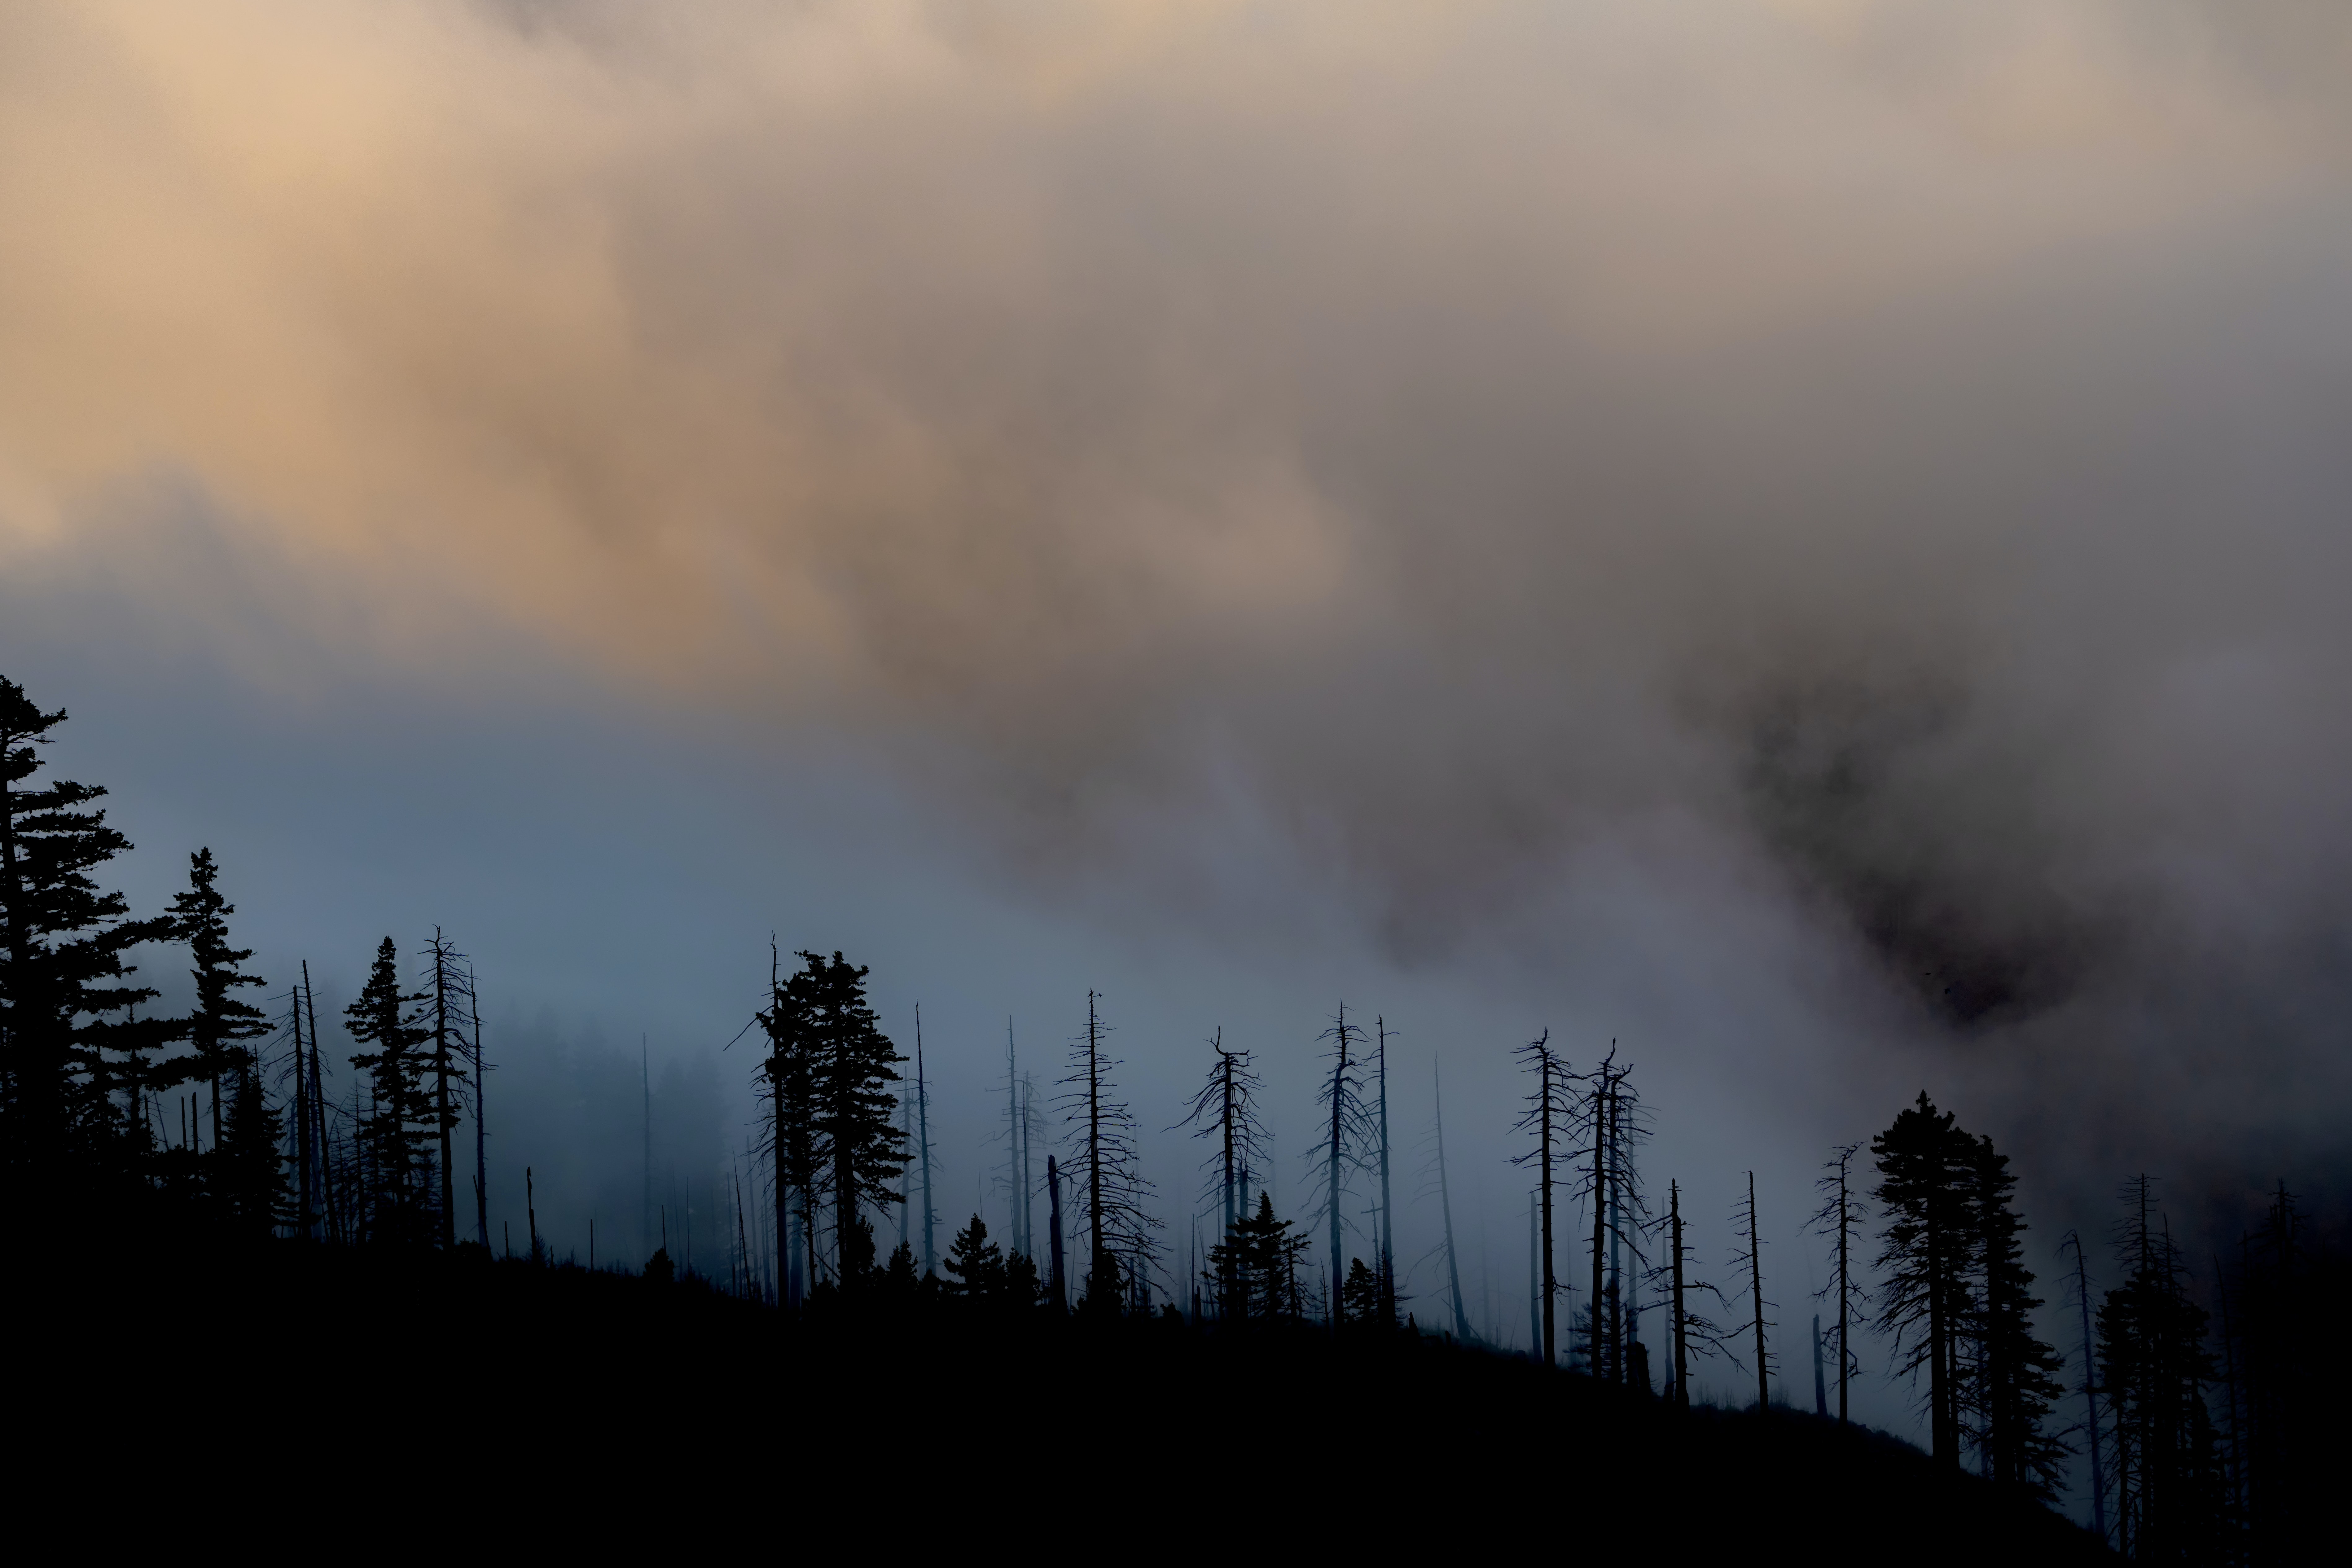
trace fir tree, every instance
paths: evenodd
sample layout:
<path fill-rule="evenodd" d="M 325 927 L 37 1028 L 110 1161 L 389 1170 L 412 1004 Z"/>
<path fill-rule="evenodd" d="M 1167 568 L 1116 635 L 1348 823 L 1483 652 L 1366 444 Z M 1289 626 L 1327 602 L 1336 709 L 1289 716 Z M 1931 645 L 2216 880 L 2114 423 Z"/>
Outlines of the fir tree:
<path fill-rule="evenodd" d="M 397 949 L 391 936 L 383 939 L 361 994 L 346 1010 L 347 1031 L 355 1041 L 373 1048 L 350 1057 L 351 1065 L 370 1074 L 371 1106 L 360 1130 L 359 1142 L 368 1205 L 367 1229 L 374 1238 L 404 1246 L 428 1245 L 435 1234 L 429 1145 L 436 1140 L 432 1101 L 423 1079 L 427 1058 L 421 1049 L 430 1033 L 409 1009 L 425 998 L 404 994 L 400 988 Z"/>
<path fill-rule="evenodd" d="M 946 1277 L 942 1283 L 951 1295 L 971 1303 L 994 1302 L 1004 1297 L 1007 1281 L 1005 1258 L 998 1245 L 989 1239 L 983 1220 L 976 1213 L 968 1226 L 952 1238 L 949 1253 L 941 1267 Z"/>
<path fill-rule="evenodd" d="M 2215 1432 L 2205 1395 L 2217 1372 L 2206 1339 L 2209 1315 L 2187 1294 L 2187 1268 L 2158 1220 L 2151 1182 L 2144 1174 L 2125 1186 L 2126 1215 L 2119 1235 L 2126 1282 L 2106 1293 L 2097 1316 L 2102 1381 L 2114 1439 L 2117 1545 L 2126 1555 L 2141 1561 L 2210 1562 L 2216 1557 L 2223 1510 Z"/>
<path fill-rule="evenodd" d="M 1211 1250 L 1211 1268 L 1214 1277 L 1234 1279 L 1240 1286 L 1227 1310 L 1230 1321 L 1237 1324 L 1253 1319 L 1267 1322 L 1297 1319 L 1301 1311 L 1298 1263 L 1311 1244 L 1307 1236 L 1293 1234 L 1292 1222 L 1275 1217 L 1270 1193 L 1261 1192 L 1255 1215 L 1237 1221 L 1227 1239 Z"/>
<path fill-rule="evenodd" d="M 236 910 L 216 888 L 218 868 L 208 847 L 191 856 L 189 889 L 174 897 L 172 916 L 177 936 L 189 946 L 196 1005 L 184 1024 L 194 1056 L 158 1074 L 161 1081 L 202 1081 L 209 1088 L 214 1153 L 206 1183 L 220 1209 L 245 1221 L 273 1207 L 265 1192 L 243 1188 L 240 1182 L 259 1181 L 274 1186 L 262 1173 L 261 1152 L 248 1142 L 265 1122 L 257 1107 L 243 1118 L 246 1143 L 231 1154 L 224 1120 L 231 1115 L 224 1085 L 233 1092 L 255 1068 L 254 1042 L 271 1031 L 264 1013 L 236 993 L 264 984 L 262 978 L 243 972 L 253 952 L 230 946 L 226 917 Z M 275 1131 L 268 1153 L 274 1162 Z"/>
<path fill-rule="evenodd" d="M 1339 1298 L 1342 1321 L 1347 1325 L 1366 1327 L 1394 1326 L 1393 1316 L 1388 1317 L 1386 1324 L 1382 1323 L 1385 1304 L 1380 1276 L 1359 1258 L 1354 1258 L 1341 1285 Z"/>
<path fill-rule="evenodd" d="M 1973 1172 L 1980 1280 L 1979 1311 L 1980 1440 L 1990 1475 L 1999 1483 L 2021 1489 L 2047 1502 L 2053 1495 L 2068 1449 L 2042 1426 L 2062 1389 L 2054 1375 L 2064 1364 L 2055 1351 L 2034 1336 L 2031 1314 L 2042 1302 L 2030 1292 L 2034 1276 L 2025 1268 L 2020 1237 L 2026 1228 L 2009 1201 L 2015 1184 L 2007 1157 L 1997 1153 L 1989 1136 L 1978 1139 Z"/>
<path fill-rule="evenodd" d="M 115 1183 L 136 1167 L 135 1150 L 117 1093 L 136 1094 L 137 1087 L 109 1057 L 159 1044 L 165 1031 L 119 1028 L 109 1020 L 154 995 L 151 989 L 117 984 L 135 973 L 123 955 L 140 943 L 169 940 L 173 929 L 168 917 L 132 921 L 121 893 L 101 892 L 89 874 L 131 847 L 91 805 L 105 790 L 63 779 L 35 789 L 18 788 L 42 767 L 38 751 L 67 716 L 62 710 L 43 712 L 16 683 L 0 677 L 0 1157 L 17 1193 L 29 1196 L 37 1181 L 50 1192 Z M 46 1200 L 23 1205 L 26 1215 L 59 1214 L 60 1205 Z"/>
<path fill-rule="evenodd" d="M 1895 1341 L 1898 1370 L 1915 1377 L 1923 1367 L 1928 1374 L 1931 1453 L 1938 1462 L 1957 1468 L 1959 1462 L 1958 1345 L 1969 1302 L 1967 1282 L 1972 1250 L 1979 1238 L 1971 1216 L 1977 1152 L 1972 1140 L 1957 1130 L 1952 1115 L 1938 1113 L 1925 1093 L 1870 1145 L 1882 1178 L 1872 1194 L 1885 1224 L 1877 1263 L 1883 1282 L 1878 1328 Z"/>
<path fill-rule="evenodd" d="M 772 942 L 771 1005 L 756 1016 L 768 1039 L 769 1052 L 761 1068 L 761 1089 L 767 1107 L 767 1135 L 775 1179 L 775 1247 L 782 1266 L 813 1285 L 818 1278 L 815 1220 L 820 1179 L 824 1167 L 817 1129 L 817 1068 L 820 1044 L 814 1020 L 816 977 L 805 971 L 786 980 L 779 973 L 777 953 Z M 799 1239 L 805 1257 L 805 1273 L 794 1267 L 793 1225 L 795 1201 L 799 1206 Z"/>
<path fill-rule="evenodd" d="M 848 965 L 837 951 L 829 961 L 815 952 L 802 952 L 807 1002 L 805 1019 L 814 1038 L 814 1125 L 829 1170 L 836 1239 L 836 1263 L 844 1285 L 860 1283 L 874 1266 L 871 1226 L 863 1221 L 861 1205 L 902 1202 L 901 1194 L 887 1184 L 903 1176 L 908 1154 L 893 1118 L 898 1056 L 894 1046 L 879 1030 L 865 994 L 866 967 Z"/>
<path fill-rule="evenodd" d="M 265 1239 L 278 1224 L 292 1219 L 290 1183 L 279 1149 L 282 1130 L 279 1116 L 268 1101 L 259 1068 L 250 1052 L 229 1072 L 230 1108 L 224 1124 L 223 1139 L 215 1159 L 215 1212 L 231 1233 L 250 1240 Z"/>

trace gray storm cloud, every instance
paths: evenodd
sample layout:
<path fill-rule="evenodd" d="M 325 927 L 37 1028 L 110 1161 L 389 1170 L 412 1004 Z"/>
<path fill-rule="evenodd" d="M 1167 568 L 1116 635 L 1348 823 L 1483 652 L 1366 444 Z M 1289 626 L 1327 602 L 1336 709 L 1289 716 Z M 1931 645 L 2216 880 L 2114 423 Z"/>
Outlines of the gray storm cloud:
<path fill-rule="evenodd" d="M 1501 932 L 1533 953 L 1547 934 L 1523 919 L 1580 857 L 1675 822 L 1874 974 L 1857 1016 L 1951 1039 L 2021 1108 L 2071 1105 L 2078 1152 L 2107 1158 L 2190 1117 L 2225 1143 L 2286 1119 L 2316 1149 L 2347 1096 L 2338 1040 L 2347 853 L 2345 582 L 2352 393 L 2352 129 L 2340 106 L 2352 32 L 2330 6 L 1706 0 L 1663 5 L 956 5 L 241 4 L 12 7 L 0 31 L 0 563 L 17 582 L 98 583 L 246 636 L 257 616 L 391 665 L 483 674 L 517 639 L 635 696 L 863 731 L 1041 879 L 1130 878 L 1216 916 L 1265 841 L 1349 901 L 1402 961 L 1428 963 Z M 194 496 L 239 570 L 194 580 L 172 568 Z M 2313 1090 L 2284 1113 L 2255 1089 L 2284 1075 Z"/>

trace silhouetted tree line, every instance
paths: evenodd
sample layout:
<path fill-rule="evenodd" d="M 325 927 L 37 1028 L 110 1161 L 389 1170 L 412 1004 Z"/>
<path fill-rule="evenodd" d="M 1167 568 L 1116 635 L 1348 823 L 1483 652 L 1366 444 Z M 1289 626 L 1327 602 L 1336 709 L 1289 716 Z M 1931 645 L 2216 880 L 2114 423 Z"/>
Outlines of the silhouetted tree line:
<path fill-rule="evenodd" d="M 40 710 L 18 685 L 0 678 L 0 1155 L 25 1213 L 50 1212 L 33 1194 L 63 1189 L 90 1194 L 112 1215 L 204 1229 L 252 1242 L 278 1235 L 415 1247 L 454 1244 L 457 1222 L 452 1132 L 479 1083 L 479 1023 L 465 959 L 436 931 L 423 986 L 404 992 L 396 946 L 386 937 L 345 1024 L 362 1049 L 349 1060 L 367 1075 L 366 1100 L 331 1107 L 307 968 L 276 1017 L 247 998 L 267 982 L 246 968 L 253 953 L 234 944 L 216 859 L 207 847 L 190 856 L 188 883 L 164 915 L 133 919 L 121 893 L 103 890 L 94 875 L 131 847 L 96 805 L 104 789 L 62 779 L 29 787 L 65 711 Z M 194 993 L 184 1016 L 160 1015 L 127 955 L 142 945 L 184 948 Z"/>
<path fill-rule="evenodd" d="M 138 919 L 97 875 L 130 846 L 96 805 L 104 790 L 70 781 L 32 782 L 63 715 L 0 679 L 0 1153 L 20 1212 L 46 1213 L 58 1190 L 203 1235 L 424 1251 L 460 1246 L 457 1128 L 476 1126 L 472 1245 L 489 1250 L 481 1022 L 470 961 L 436 928 L 411 983 L 388 936 L 343 1016 L 355 1077 L 333 1102 L 308 970 L 265 1010 L 211 850 L 199 848 L 167 913 Z M 922 1310 L 990 1322 L 1013 1315 L 1152 1313 L 1157 1279 L 1166 1314 L 1237 1333 L 1313 1324 L 1355 1335 L 1415 1331 L 1395 1276 L 1386 1020 L 1365 1032 L 1341 1004 L 1328 1030 L 1307 1212 L 1284 1218 L 1265 1179 L 1268 1143 L 1251 1055 L 1212 1037 L 1213 1064 L 1181 1123 L 1210 1143 L 1202 1197 L 1216 1234 L 1171 1278 L 1096 994 L 1055 1096 L 1068 1132 L 1035 1184 L 1034 1088 L 1006 1048 L 1008 1228 L 1000 1241 L 977 1214 L 937 1253 L 920 1019 L 910 1061 L 880 1029 L 858 964 L 804 950 L 789 973 L 775 952 L 760 1031 L 758 1144 L 773 1179 L 772 1248 L 761 1260 L 737 1184 L 729 1289 L 793 1310 Z M 1827 1414 L 1826 1355 L 1844 1422 L 1861 1327 L 1883 1335 L 1922 1402 L 1934 1460 L 2042 1502 L 2055 1499 L 2074 1453 L 2086 1453 L 2095 1529 L 2124 1554 L 2148 1561 L 2269 1562 L 2313 1529 L 2334 1385 L 2311 1371 L 2313 1335 L 2347 1283 L 2283 1184 L 2202 1300 L 2146 1175 L 2127 1184 L 2114 1245 L 2120 1282 L 2095 1295 L 2084 1247 L 2069 1237 L 2081 1347 L 2072 1365 L 2036 1332 L 2037 1296 L 2007 1157 L 1922 1096 L 1873 1139 L 1833 1150 L 1811 1225 L 1830 1247 L 1829 1330 L 1814 1318 L 1815 1409 Z M 1776 1352 L 1753 1175 L 1734 1205 L 1737 1279 L 1699 1279 L 1676 1181 L 1654 1213 L 1640 1164 L 1650 1118 L 1615 1047 L 1580 1073 L 1543 1034 L 1517 1053 L 1532 1081 L 1525 1115 L 1535 1358 L 1678 1408 L 1692 1404 L 1693 1362 L 1714 1359 L 1757 1379 L 1757 1405 L 1771 1405 Z M 193 991 L 184 1015 L 160 1014 L 127 956 L 143 945 L 184 949 Z M 1557 1209 L 1571 1199 L 1586 1217 L 1589 1278 L 1563 1352 L 1555 1308 L 1577 1290 L 1556 1249 Z M 1444 1247 L 1452 1337 L 1471 1342 L 1447 1201 Z M 665 1242 L 643 1271 L 655 1281 L 677 1276 Z M 897 1214 L 897 1247 L 878 1257 L 875 1222 Z M 1654 1318 L 1665 1361 L 1654 1375 L 1644 1324 Z M 528 1200 L 529 1259 L 549 1259 Z M 1048 1218 L 1042 1247 L 1030 1216 L 1041 1197 Z M 1433 1185 L 1447 1193 L 1441 1127 Z"/>

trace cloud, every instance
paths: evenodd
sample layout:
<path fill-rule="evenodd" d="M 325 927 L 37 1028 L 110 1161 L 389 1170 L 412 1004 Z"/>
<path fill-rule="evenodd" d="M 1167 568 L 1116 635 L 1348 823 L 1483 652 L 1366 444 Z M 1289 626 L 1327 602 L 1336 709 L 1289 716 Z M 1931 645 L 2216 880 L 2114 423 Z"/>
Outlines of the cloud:
<path fill-rule="evenodd" d="M 482 672 L 521 641 L 617 686 L 773 721 L 863 726 L 1041 877 L 1110 864 L 1175 901 L 1227 898 L 1268 841 L 1361 908 L 1394 953 L 1435 958 L 1507 922 L 1581 854 L 1679 818 L 1768 865 L 1832 941 L 1851 942 L 1936 1024 L 2110 1068 L 2273 977 L 2298 999 L 2324 993 L 2347 866 L 2340 584 L 2352 226 L 2339 84 L 2352 34 L 2332 6 L 1703 0 L 1658 5 L 599 5 L 229 1 L 205 7 L 20 5 L 0 27 L 0 567 L 19 581 L 88 581 L 226 626 L 280 614 L 319 644 L 424 670 Z M 273 607 L 173 568 L 194 517 L 273 585 Z M 2306 1061 L 2315 1025 L 2287 1008 L 2263 1048 Z M 2156 976 L 2195 994 L 2166 1020 L 2137 1008 Z"/>

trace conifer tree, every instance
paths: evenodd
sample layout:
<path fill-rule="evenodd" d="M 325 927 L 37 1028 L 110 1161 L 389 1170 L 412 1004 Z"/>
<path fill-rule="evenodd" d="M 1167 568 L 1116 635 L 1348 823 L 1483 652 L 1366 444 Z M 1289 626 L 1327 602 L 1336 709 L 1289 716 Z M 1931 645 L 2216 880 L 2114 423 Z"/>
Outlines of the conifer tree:
<path fill-rule="evenodd" d="M 131 847 L 90 804 L 106 794 L 99 787 L 59 779 L 38 788 L 19 788 L 42 767 L 38 750 L 67 718 L 63 710 L 41 711 L 17 684 L 0 677 L 0 1154 L 25 1224 L 61 1210 L 36 1189 L 92 1191 L 136 1166 L 128 1155 L 123 1115 L 112 1097 L 126 1086 L 107 1053 L 156 1044 L 163 1030 L 117 1032 L 107 1021 L 155 995 L 144 987 L 118 984 L 135 973 L 123 955 L 141 943 L 169 940 L 173 929 L 168 917 L 131 921 L 122 894 L 101 891 L 89 874 Z"/>
<path fill-rule="evenodd" d="M 280 1120 L 266 1097 L 258 1064 L 249 1050 L 229 1071 L 230 1105 L 215 1162 L 216 1212 L 229 1233 L 253 1242 L 268 1237 L 276 1225 L 289 1216 L 289 1186 L 287 1171 L 279 1154 Z"/>
<path fill-rule="evenodd" d="M 1977 1227 L 1970 1223 L 1976 1151 L 1972 1140 L 1957 1129 L 1952 1115 L 1938 1112 L 1924 1093 L 1870 1144 L 1881 1178 L 1872 1194 L 1883 1221 L 1882 1249 L 1876 1262 L 1883 1281 L 1878 1327 L 1895 1340 L 1898 1370 L 1915 1377 L 1923 1367 L 1928 1373 L 1931 1453 L 1939 1463 L 1957 1468 L 1959 1463 L 1958 1344 L 1970 1303 L 1967 1285 Z"/>
<path fill-rule="evenodd" d="M 786 980 L 780 973 L 780 956 L 772 941 L 770 1005 L 756 1016 L 767 1037 L 769 1051 L 760 1068 L 767 1110 L 767 1131 L 775 1183 L 774 1215 L 776 1252 L 782 1266 L 798 1275 L 804 1261 L 804 1278 L 813 1288 L 817 1275 L 815 1209 L 822 1162 L 817 1126 L 817 1070 L 819 1042 L 813 1013 L 814 999 L 811 978 L 803 972 Z M 805 1259 L 794 1259 L 794 1202 L 799 1204 L 799 1240 Z"/>
<path fill-rule="evenodd" d="M 954 1237 L 943 1268 L 946 1278 L 941 1281 L 950 1294 L 972 1304 L 996 1301 L 1004 1296 L 1007 1280 L 1005 1258 L 997 1244 L 989 1240 L 983 1219 L 975 1213 L 970 1224 Z"/>
<path fill-rule="evenodd" d="M 1977 1139 L 1972 1173 L 1980 1276 L 1977 1325 L 1980 1367 L 1978 1403 L 1983 1425 L 1981 1445 L 1992 1479 L 2047 1501 L 2053 1498 L 2067 1448 L 2044 1430 L 2044 1423 L 2062 1389 L 2054 1375 L 2063 1363 L 2055 1351 L 2034 1336 L 2031 1312 L 2042 1302 L 2030 1292 L 2034 1276 L 2025 1268 L 2020 1237 L 2027 1227 L 2010 1202 L 2016 1179 L 1989 1137 Z"/>
<path fill-rule="evenodd" d="M 2187 1269 L 2156 1214 L 2152 1183 L 2143 1174 L 2125 1187 L 2126 1213 L 2119 1236 L 2126 1281 L 2106 1293 L 2098 1313 L 2102 1387 L 2106 1394 L 2115 1451 L 2117 1548 L 2137 1560 L 2209 1562 L 2217 1557 L 2222 1502 L 2215 1433 L 2205 1394 L 2217 1372 L 2206 1340 L 2209 1315 L 2187 1294 Z"/>
<path fill-rule="evenodd" d="M 1237 1220 L 1227 1239 L 1211 1250 L 1211 1269 L 1219 1278 L 1233 1277 L 1241 1285 L 1230 1307 L 1230 1317 L 1235 1323 L 1255 1320 L 1268 1322 L 1297 1319 L 1302 1314 L 1298 1274 L 1300 1260 L 1312 1243 L 1307 1236 L 1293 1234 L 1292 1222 L 1275 1217 L 1270 1193 L 1261 1191 L 1256 1215 Z"/>
<path fill-rule="evenodd" d="M 264 980 L 241 969 L 253 952 L 230 947 L 226 917 L 236 911 L 216 889 L 217 866 L 208 847 L 191 856 L 189 889 L 174 897 L 172 913 L 178 937 L 189 946 L 196 990 L 195 1007 L 187 1019 L 187 1037 L 195 1053 L 189 1077 L 207 1084 L 210 1092 L 213 1142 L 216 1150 L 224 1146 L 224 1079 L 251 1064 L 251 1042 L 268 1033 L 268 1023 L 261 1010 L 236 994 L 237 989 L 263 985 Z"/>
<path fill-rule="evenodd" d="M 368 1197 L 367 1228 L 373 1238 L 403 1246 L 429 1245 L 435 1233 L 430 1188 L 432 1169 L 426 1147 L 436 1139 L 432 1101 L 423 1080 L 427 1060 L 421 1048 L 430 1037 L 420 1014 L 409 1010 L 425 998 L 404 994 L 400 988 L 397 947 L 388 935 L 382 942 L 360 996 L 346 1009 L 347 1031 L 354 1040 L 371 1048 L 349 1058 L 352 1065 L 370 1075 L 371 1106 L 358 1139 Z"/>
<path fill-rule="evenodd" d="M 902 1199 L 888 1184 L 903 1176 L 907 1152 L 891 1118 L 898 1058 L 893 1045 L 879 1030 L 865 994 L 866 967 L 848 965 L 838 951 L 829 960 L 806 951 L 800 952 L 809 984 L 807 1017 L 815 1039 L 815 1127 L 829 1165 L 839 1273 L 845 1286 L 862 1281 L 874 1266 L 871 1227 L 861 1215 L 862 1204 L 890 1205 Z"/>
<path fill-rule="evenodd" d="M 1339 1294 L 1341 1321 L 1346 1325 L 1363 1327 L 1395 1326 L 1392 1315 L 1383 1323 L 1384 1301 L 1380 1278 L 1360 1258 L 1354 1258 L 1342 1282 Z"/>

